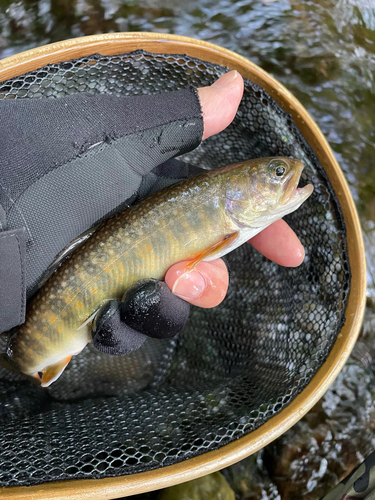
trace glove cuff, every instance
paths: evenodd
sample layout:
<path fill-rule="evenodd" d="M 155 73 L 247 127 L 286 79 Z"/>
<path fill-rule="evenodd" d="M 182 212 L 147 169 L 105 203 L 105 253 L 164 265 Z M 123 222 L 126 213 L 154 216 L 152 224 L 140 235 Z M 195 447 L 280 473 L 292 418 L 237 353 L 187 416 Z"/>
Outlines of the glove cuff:
<path fill-rule="evenodd" d="M 0 332 L 6 331 L 24 322 L 25 318 L 26 297 L 25 278 L 26 231 L 23 228 L 3 231 L 0 232 L 0 282 L 2 286 L 0 286 Z"/>

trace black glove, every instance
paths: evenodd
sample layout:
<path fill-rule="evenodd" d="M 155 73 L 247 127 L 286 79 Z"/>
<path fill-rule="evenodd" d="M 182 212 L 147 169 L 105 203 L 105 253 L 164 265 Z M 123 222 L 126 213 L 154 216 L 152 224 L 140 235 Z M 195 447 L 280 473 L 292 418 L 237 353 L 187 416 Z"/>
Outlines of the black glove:
<path fill-rule="evenodd" d="M 100 351 L 113 355 L 120 355 L 127 354 L 141 346 L 148 337 L 163 339 L 175 336 L 181 329 L 187 321 L 191 305 L 173 294 L 164 282 L 154 279 L 140 281 L 127 291 L 121 301 L 111 300 L 101 307 L 96 316 L 92 325 L 93 345 Z"/>
<path fill-rule="evenodd" d="M 129 205 L 136 199 L 148 195 L 152 189 L 156 190 L 198 172 L 192 167 L 170 159 L 193 149 L 199 145 L 203 132 L 203 121 L 199 100 L 195 89 L 191 87 L 184 90 L 148 96 L 120 97 L 106 95 L 74 94 L 62 99 L 30 99 L 0 100 L 0 138 L 2 149 L 0 160 L 0 333 L 24 322 L 26 300 L 30 298 L 51 271 L 53 263 L 70 242 L 89 229 Z"/>

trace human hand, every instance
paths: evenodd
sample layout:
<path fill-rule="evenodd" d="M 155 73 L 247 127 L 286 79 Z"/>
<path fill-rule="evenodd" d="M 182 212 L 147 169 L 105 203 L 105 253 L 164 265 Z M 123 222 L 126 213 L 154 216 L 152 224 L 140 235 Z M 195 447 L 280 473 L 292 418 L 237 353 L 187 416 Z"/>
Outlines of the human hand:
<path fill-rule="evenodd" d="M 149 96 L 119 97 L 107 95 L 74 94 L 61 99 L 20 99 L 0 102 L 1 119 L 0 130 L 4 151 L 0 161 L 0 229 L 3 270 L 0 281 L 12 285 L 0 294 L 1 311 L 6 311 L 0 318 L 0 332 L 23 322 L 26 298 L 30 298 L 53 268 L 55 259 L 69 242 L 100 221 L 109 217 L 146 194 L 150 183 L 160 190 L 159 178 L 170 183 L 176 182 L 184 167 L 173 170 L 175 164 L 173 158 L 195 148 L 201 140 L 217 133 L 228 125 L 234 117 L 243 92 L 243 80 L 236 72 L 229 72 L 210 87 L 199 89 L 200 105 L 194 88 Z M 187 276 L 183 274 L 173 281 L 172 268 L 166 278 L 175 293 L 202 307 L 212 307 L 221 301 L 227 288 L 228 277 L 223 261 L 198 264 L 196 270 Z M 151 321 L 151 332 L 137 328 L 139 315 L 135 314 L 136 321 L 127 333 L 121 310 L 130 305 L 125 301 L 112 301 L 97 316 L 94 325 L 94 344 L 100 347 L 113 347 L 110 354 L 121 354 L 138 347 L 144 340 L 143 335 L 154 334 Z M 271 240 L 267 239 L 253 241 L 264 253 L 269 252 Z M 172 295 L 161 301 L 166 304 L 173 300 L 189 305 L 163 286 L 163 290 Z M 116 339 L 135 337 L 130 346 L 116 344 Z M 159 330 L 161 338 L 172 336 L 161 326 Z M 203 281 L 202 290 L 198 288 L 194 274 Z M 185 178 L 192 174 L 193 169 L 185 165 Z M 292 232 L 284 227 L 281 233 L 284 237 Z M 164 293 L 156 288 L 156 295 Z"/>

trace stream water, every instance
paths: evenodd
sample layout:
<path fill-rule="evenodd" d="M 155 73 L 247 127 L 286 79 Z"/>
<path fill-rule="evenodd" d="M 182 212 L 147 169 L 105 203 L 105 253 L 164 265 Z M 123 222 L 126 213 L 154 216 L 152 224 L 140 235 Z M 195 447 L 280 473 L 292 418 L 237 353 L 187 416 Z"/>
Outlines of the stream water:
<path fill-rule="evenodd" d="M 225 470 L 224 474 L 239 500 L 261 499 L 268 500 L 318 499 L 344 477 L 375 448 L 374 364 L 375 354 L 375 162 L 375 0 L 192 0 L 188 3 L 184 0 L 22 0 L 18 1 L 0 0 L 0 59 L 39 45 L 74 37 L 116 31 L 149 31 L 180 34 L 216 43 L 243 55 L 273 75 L 297 97 L 316 121 L 329 142 L 346 176 L 360 216 L 365 241 L 368 270 L 368 294 L 366 314 L 360 338 L 346 366 L 326 395 L 304 418 L 289 431 L 255 455 Z M 157 494 L 147 494 L 136 498 L 155 498 Z"/>

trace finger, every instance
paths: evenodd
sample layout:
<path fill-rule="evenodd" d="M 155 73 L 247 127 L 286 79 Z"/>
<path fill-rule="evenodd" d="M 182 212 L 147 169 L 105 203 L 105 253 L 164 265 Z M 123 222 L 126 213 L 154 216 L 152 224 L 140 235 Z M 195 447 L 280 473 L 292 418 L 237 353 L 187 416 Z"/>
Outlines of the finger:
<path fill-rule="evenodd" d="M 202 108 L 203 114 L 204 127 L 203 140 L 218 133 L 224 129 L 231 123 L 235 116 L 243 94 L 244 85 L 242 77 L 236 70 L 226 73 L 210 86 L 197 89 Z"/>
<path fill-rule="evenodd" d="M 149 337 L 162 339 L 171 338 L 177 334 L 183 327 L 189 318 L 190 306 L 187 302 L 174 295 L 166 283 L 155 279 L 151 278 L 139 281 L 126 291 L 122 299 L 122 314 L 123 322 L 134 330 Z"/>
<path fill-rule="evenodd" d="M 303 246 L 297 236 L 284 220 L 280 219 L 259 233 L 253 238 L 249 240 L 249 243 L 257 250 L 269 259 L 276 263 L 286 267 L 297 267 L 303 262 L 305 254 Z"/>
<path fill-rule="evenodd" d="M 225 264 L 220 258 L 209 262 L 199 262 L 191 271 L 187 271 L 186 268 L 190 261 L 182 261 L 175 264 L 167 271 L 165 278 L 167 284 L 174 294 L 194 305 L 204 308 L 211 308 L 216 306 L 221 303 L 225 296 L 228 288 L 229 278 L 227 269 Z"/>
<path fill-rule="evenodd" d="M 101 306 L 93 321 L 91 332 L 93 337 L 92 341 L 95 348 L 100 351 L 110 355 L 123 355 L 128 354 L 133 351 L 140 348 L 147 338 L 147 336 L 135 330 L 124 323 L 122 319 L 122 309 L 124 305 L 121 301 L 115 300 L 110 300 Z"/>

